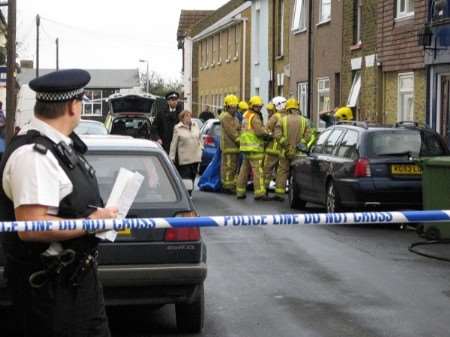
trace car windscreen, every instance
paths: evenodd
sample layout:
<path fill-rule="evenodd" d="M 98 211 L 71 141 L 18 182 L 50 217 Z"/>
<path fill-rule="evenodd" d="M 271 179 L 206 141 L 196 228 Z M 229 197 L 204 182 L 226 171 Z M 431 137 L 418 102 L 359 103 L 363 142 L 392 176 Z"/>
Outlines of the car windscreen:
<path fill-rule="evenodd" d="M 414 156 L 422 156 L 420 157 L 445 155 L 445 151 L 440 142 L 437 136 L 430 132 L 426 132 L 418 130 L 402 130 L 395 129 L 391 130 L 386 130 L 369 133 L 368 146 L 368 152 L 370 157 L 395 156 L 409 155 Z"/>
<path fill-rule="evenodd" d="M 153 100 L 151 99 L 138 96 L 127 96 L 123 97 L 117 98 L 111 100 L 111 104 L 112 112 L 114 113 L 135 112 L 150 113 L 152 108 Z"/>
<path fill-rule="evenodd" d="M 113 154 L 115 155 L 92 153 L 87 156 L 88 160 L 95 169 L 101 195 L 103 200 L 107 201 L 119 172 L 120 168 L 125 168 L 133 172 L 137 171 L 144 176 L 144 180 L 135 200 L 135 207 L 140 204 L 148 205 L 150 203 L 164 203 L 177 201 L 177 194 L 168 175 L 168 171 L 164 169 L 163 164 L 158 156 L 150 154 Z"/>
<path fill-rule="evenodd" d="M 107 131 L 104 125 L 102 124 L 92 123 L 80 122 L 80 124 L 76 127 L 75 132 L 79 135 L 106 135 Z"/>

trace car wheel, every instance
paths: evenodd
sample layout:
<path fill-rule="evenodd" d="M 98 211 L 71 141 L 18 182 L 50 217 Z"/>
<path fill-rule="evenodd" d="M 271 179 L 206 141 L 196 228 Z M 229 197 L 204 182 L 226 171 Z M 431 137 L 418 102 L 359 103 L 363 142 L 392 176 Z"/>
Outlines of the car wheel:
<path fill-rule="evenodd" d="M 339 197 L 335 188 L 333 181 L 330 181 L 327 186 L 326 201 L 326 207 L 327 213 L 332 213 L 340 211 L 342 209 L 340 205 L 339 198 Z"/>
<path fill-rule="evenodd" d="M 203 328 L 204 324 L 204 287 L 202 283 L 197 289 L 197 293 L 193 302 L 187 303 L 178 303 L 175 305 L 176 315 L 176 322 L 178 330 L 183 333 L 196 333 L 200 332 Z"/>
<path fill-rule="evenodd" d="M 300 209 L 298 210 L 304 209 L 306 205 L 306 201 L 302 200 L 300 197 L 300 193 L 299 189 L 297 185 L 294 181 L 292 175 L 289 181 L 289 189 L 288 194 L 289 204 L 292 209 Z"/>

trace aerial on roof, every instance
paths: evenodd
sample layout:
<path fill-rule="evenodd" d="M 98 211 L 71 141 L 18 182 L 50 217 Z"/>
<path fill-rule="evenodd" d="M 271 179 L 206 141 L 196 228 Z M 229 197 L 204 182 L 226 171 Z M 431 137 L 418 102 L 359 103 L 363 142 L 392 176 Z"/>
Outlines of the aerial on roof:
<path fill-rule="evenodd" d="M 87 86 L 88 88 L 95 89 L 122 89 L 138 87 L 140 85 L 138 69 L 85 69 L 91 74 L 91 80 Z M 35 69 L 26 68 L 22 68 L 21 72 L 18 74 L 17 79 L 20 86 L 27 84 L 33 79 L 35 78 Z M 54 71 L 54 69 L 40 69 L 39 72 L 41 76 Z"/>

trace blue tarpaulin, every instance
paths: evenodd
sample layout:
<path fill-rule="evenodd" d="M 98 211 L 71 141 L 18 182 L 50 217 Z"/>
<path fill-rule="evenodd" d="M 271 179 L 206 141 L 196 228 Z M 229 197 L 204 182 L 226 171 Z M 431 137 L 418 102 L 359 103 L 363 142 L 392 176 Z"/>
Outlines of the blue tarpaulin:
<path fill-rule="evenodd" d="M 217 150 L 212 160 L 207 167 L 200 178 L 198 182 L 198 186 L 201 191 L 219 192 L 221 189 L 221 179 L 220 175 L 221 157 L 221 152 L 219 144 L 217 142 Z"/>

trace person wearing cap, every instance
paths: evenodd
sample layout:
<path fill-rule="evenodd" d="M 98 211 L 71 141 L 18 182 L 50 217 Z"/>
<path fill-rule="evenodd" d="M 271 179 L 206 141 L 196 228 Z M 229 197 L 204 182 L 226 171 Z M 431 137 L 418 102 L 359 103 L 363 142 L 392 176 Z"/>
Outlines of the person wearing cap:
<path fill-rule="evenodd" d="M 85 87 L 90 79 L 89 73 L 83 70 L 72 69 L 53 72 L 33 80 L 28 85 L 36 92 L 35 117 L 30 124 L 13 137 L 5 152 L 0 165 L 0 217 L 2 221 L 57 221 L 67 219 L 96 219 L 117 218 L 118 210 L 114 208 L 104 208 L 94 169 L 83 156 L 88 148 L 73 131 L 80 121 Z M 54 229 L 53 231 L 4 233 L 2 243 L 6 258 L 6 277 L 21 331 L 21 336 L 89 336 L 102 337 L 110 335 L 104 304 L 102 288 L 98 280 L 96 262 L 98 240 L 94 234 L 81 230 L 67 231 Z"/>
<path fill-rule="evenodd" d="M 278 164 L 281 151 L 280 147 L 276 139 L 272 139 L 266 146 L 265 150 L 264 165 L 263 169 L 264 173 L 264 180 L 267 194 L 269 190 L 270 183 L 274 178 L 275 174 Z M 266 125 L 266 129 L 268 130 L 270 134 L 274 134 L 275 127 L 276 125 L 286 113 L 285 107 L 286 103 L 286 98 L 279 96 L 273 99 L 272 103 L 266 104 L 266 108 L 269 112 L 273 109 L 277 112 L 272 112 L 272 113 Z"/>
<path fill-rule="evenodd" d="M 157 104 L 152 105 L 155 107 L 156 111 L 152 108 L 155 118 L 151 129 L 152 139 L 160 143 L 166 152 L 166 153 L 170 153 L 170 145 L 172 141 L 174 129 L 175 125 L 179 122 L 178 116 L 183 110 L 183 105 L 179 101 L 180 96 L 177 92 L 173 91 L 167 93 L 165 97 L 167 102 L 161 105 Z"/>

